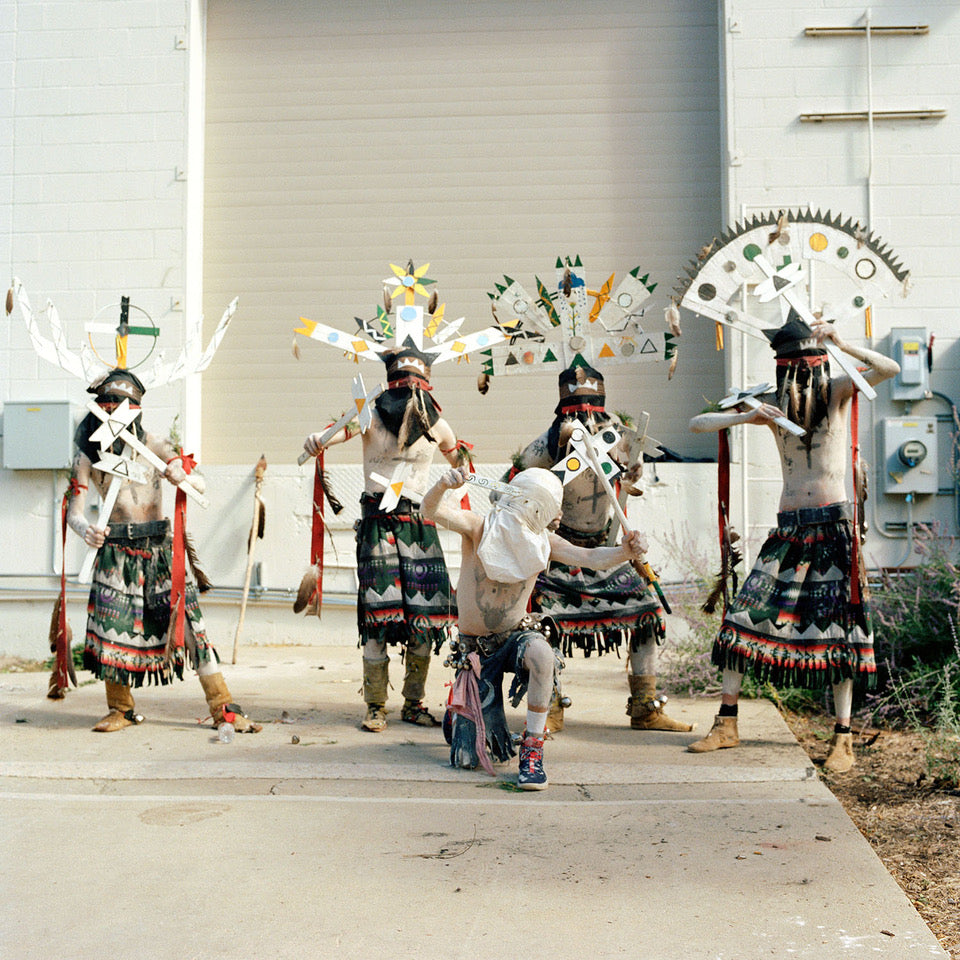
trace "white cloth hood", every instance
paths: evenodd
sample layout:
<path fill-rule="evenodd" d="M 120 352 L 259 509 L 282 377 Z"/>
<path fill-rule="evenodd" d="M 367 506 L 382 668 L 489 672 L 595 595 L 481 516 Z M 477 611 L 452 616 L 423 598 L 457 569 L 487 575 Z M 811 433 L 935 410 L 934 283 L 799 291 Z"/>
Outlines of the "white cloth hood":
<path fill-rule="evenodd" d="M 477 553 L 488 577 L 496 582 L 511 583 L 521 582 L 546 568 L 550 554 L 548 526 L 560 513 L 563 490 L 562 484 L 558 477 L 550 471 L 542 468 L 530 468 L 518 474 L 510 483 L 513 492 L 501 496 L 494 504 L 491 512 L 484 521 L 484 528 Z"/>

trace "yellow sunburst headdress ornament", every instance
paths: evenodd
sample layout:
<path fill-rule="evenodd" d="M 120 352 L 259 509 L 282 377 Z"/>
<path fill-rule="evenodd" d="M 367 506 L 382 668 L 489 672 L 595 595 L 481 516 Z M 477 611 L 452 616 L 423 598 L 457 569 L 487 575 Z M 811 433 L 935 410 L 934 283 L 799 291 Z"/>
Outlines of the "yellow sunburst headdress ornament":
<path fill-rule="evenodd" d="M 420 353 L 427 368 L 450 359 L 462 360 L 475 350 L 487 348 L 507 340 L 516 326 L 498 324 L 467 335 L 459 334 L 464 317 L 451 321 L 445 320 L 445 304 L 439 304 L 436 291 L 427 291 L 436 281 L 426 276 L 430 263 L 415 268 L 411 260 L 405 268 L 390 264 L 393 275 L 382 281 L 384 288 L 384 304 L 376 306 L 376 317 L 370 321 L 355 317 L 360 333 L 349 334 L 321 322 L 300 318 L 301 325 L 294 332 L 341 349 L 358 361 L 362 359 L 378 359 L 386 362 L 399 351 L 412 348 Z M 426 311 L 423 304 L 417 303 L 417 296 L 427 299 Z M 426 339 L 433 340 L 432 344 L 425 344 Z"/>

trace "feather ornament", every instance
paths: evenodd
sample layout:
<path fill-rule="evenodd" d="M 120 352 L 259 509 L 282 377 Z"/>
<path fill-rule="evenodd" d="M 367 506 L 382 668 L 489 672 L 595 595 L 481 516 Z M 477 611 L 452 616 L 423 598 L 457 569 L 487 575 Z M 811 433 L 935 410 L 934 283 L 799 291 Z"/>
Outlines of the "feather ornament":
<path fill-rule="evenodd" d="M 334 493 L 327 473 L 324 469 L 319 472 L 320 483 L 324 494 L 331 508 L 335 515 L 340 513 L 343 509 L 342 504 Z"/>
<path fill-rule="evenodd" d="M 735 568 L 742 560 L 742 554 L 734 545 L 741 537 L 728 521 L 724 527 L 724 534 L 721 549 L 721 569 L 716 578 L 709 594 L 701 607 L 702 611 L 709 614 L 714 613 L 721 601 L 725 610 L 731 596 L 736 595 L 738 588 L 738 576 Z"/>
<path fill-rule="evenodd" d="M 317 587 L 319 580 L 319 568 L 314 564 L 304 575 L 298 589 L 298 593 L 293 605 L 293 613 L 299 613 L 304 610 L 306 615 L 319 615 L 319 605 L 317 601 Z"/>
<path fill-rule="evenodd" d="M 669 327 L 672 334 L 676 337 L 681 336 L 681 316 L 678 308 L 675 302 L 672 300 L 664 312 L 665 320 Z"/>
<path fill-rule="evenodd" d="M 803 425 L 808 437 L 810 434 L 814 409 L 813 386 L 812 381 L 808 380 L 804 388 Z"/>
<path fill-rule="evenodd" d="M 204 593 L 212 588 L 212 583 L 200 567 L 198 557 L 194 543 L 191 537 L 184 530 L 184 550 L 199 593 Z"/>

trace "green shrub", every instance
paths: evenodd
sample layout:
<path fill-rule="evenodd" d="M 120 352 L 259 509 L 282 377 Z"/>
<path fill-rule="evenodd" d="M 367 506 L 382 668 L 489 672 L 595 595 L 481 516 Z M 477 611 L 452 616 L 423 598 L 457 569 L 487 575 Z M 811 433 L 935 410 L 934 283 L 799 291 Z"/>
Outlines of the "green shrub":
<path fill-rule="evenodd" d="M 78 644 L 74 643 L 71 648 L 71 654 L 74 668 L 78 670 L 83 669 L 83 644 Z M 55 665 L 55 655 L 51 655 L 43 664 L 44 669 L 52 670 Z"/>
<path fill-rule="evenodd" d="M 866 713 L 873 721 L 891 724 L 902 722 L 929 724 L 942 716 L 945 703 L 960 704 L 960 659 L 954 627 L 960 617 L 960 572 L 951 560 L 955 545 L 953 539 L 939 536 L 933 528 L 919 528 L 915 549 L 921 563 L 908 571 L 885 571 L 871 593 L 875 650 L 878 667 L 877 690 L 866 698 Z"/>

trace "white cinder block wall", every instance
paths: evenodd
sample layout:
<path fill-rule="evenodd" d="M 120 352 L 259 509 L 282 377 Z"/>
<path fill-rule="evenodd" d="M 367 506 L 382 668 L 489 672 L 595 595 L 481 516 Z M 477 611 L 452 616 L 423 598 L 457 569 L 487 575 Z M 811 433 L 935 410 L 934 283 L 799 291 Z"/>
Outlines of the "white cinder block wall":
<path fill-rule="evenodd" d="M 871 566 L 917 563 L 907 528 L 908 518 L 952 534 L 958 533 L 951 402 L 960 403 L 960 352 L 957 316 L 960 288 L 957 270 L 960 202 L 960 134 L 960 71 L 955 54 L 960 36 L 960 9 L 954 3 L 840 2 L 776 4 L 758 0 L 721 4 L 722 85 L 725 106 L 723 156 L 725 201 L 728 223 L 765 210 L 806 206 L 845 214 L 879 234 L 912 273 L 912 289 L 905 299 L 876 306 L 873 313 L 873 340 L 866 340 L 864 328 L 841 331 L 845 339 L 889 353 L 891 327 L 920 327 L 935 337 L 930 387 L 937 396 L 910 405 L 891 401 L 888 385 L 881 386 L 876 402 L 861 404 L 861 455 L 871 464 L 868 509 L 870 528 L 865 554 Z M 905 496 L 885 495 L 880 436 L 884 417 L 936 418 L 940 494 L 920 495 L 909 508 Z M 775 454 L 764 431 L 754 430 L 748 438 L 747 477 L 734 501 L 749 508 L 751 537 L 755 540 L 767 528 L 780 483 Z M 800 123 L 800 114 L 824 111 L 867 111 L 869 103 L 873 111 L 946 110 L 945 119 L 875 121 L 871 140 L 867 122 Z M 746 357 L 729 350 L 731 381 L 760 382 L 774 378 L 770 351 L 763 345 L 750 343 Z M 812 37 L 804 34 L 807 27 L 863 27 L 868 6 L 872 28 L 927 25 L 928 33 L 914 36 L 872 34 L 868 53 L 866 36 Z"/>
<path fill-rule="evenodd" d="M 92 0 L 69 2 L 18 0 L 0 5 L 0 183 L 0 249 L 8 278 L 20 277 L 46 332 L 42 311 L 50 299 L 72 335 L 87 319 L 118 320 L 121 295 L 147 310 L 160 332 L 157 344 L 172 358 L 181 346 L 190 317 L 187 304 L 188 86 L 191 53 L 188 33 L 189 5 L 179 0 L 132 3 Z M 59 504 L 67 471 L 1 469 L 0 478 L 0 600 L 51 592 L 55 562 L 59 570 Z M 73 400 L 78 415 L 87 395 L 78 379 L 36 358 L 18 308 L 0 327 L 0 401 Z M 15 603 L 0 603 L 5 649 L 43 657 L 43 633 L 21 631 L 24 608 Z M 155 390 L 150 396 L 150 422 L 166 432 L 183 408 L 184 384 Z M 100 334 L 93 344 L 109 363 L 113 360 L 112 344 Z M 79 562 L 80 546 L 71 532 L 67 564 Z M 179 418 L 181 434 L 190 427 Z M 193 173 L 201 180 L 202 164 Z"/>

